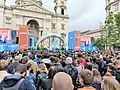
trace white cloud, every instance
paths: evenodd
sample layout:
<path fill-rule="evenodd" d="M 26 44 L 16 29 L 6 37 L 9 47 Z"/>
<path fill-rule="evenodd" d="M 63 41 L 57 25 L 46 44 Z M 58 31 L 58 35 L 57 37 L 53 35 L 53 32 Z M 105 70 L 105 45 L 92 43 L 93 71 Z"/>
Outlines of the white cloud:
<path fill-rule="evenodd" d="M 99 28 L 100 24 L 99 22 L 104 22 L 105 18 L 105 0 L 68 0 L 68 14 L 70 18 L 69 23 L 69 31 L 78 30 L 83 30 L 94 29 Z M 43 2 L 43 6 L 49 10 L 55 11 L 54 10 L 54 0 L 42 0 Z M 14 4 L 15 0 L 7 0 L 7 5 L 9 5 Z"/>

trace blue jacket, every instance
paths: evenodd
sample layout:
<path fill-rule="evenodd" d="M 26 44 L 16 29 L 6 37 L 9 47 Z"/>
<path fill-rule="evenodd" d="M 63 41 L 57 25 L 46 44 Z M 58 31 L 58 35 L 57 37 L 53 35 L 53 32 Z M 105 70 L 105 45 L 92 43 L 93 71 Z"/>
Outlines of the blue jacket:
<path fill-rule="evenodd" d="M 38 65 L 38 67 L 39 67 L 41 60 L 42 59 L 37 59 L 39 58 L 35 59 L 34 58 L 34 63 L 35 61 Z"/>
<path fill-rule="evenodd" d="M 36 90 L 35 86 L 27 79 L 29 78 L 24 78 L 25 77 L 18 75 L 8 75 L 10 76 L 6 76 L 1 82 L 0 86 L 0 90 L 2 90 L 1 87 L 6 87 L 7 88 L 15 86 L 20 79 L 23 78 L 25 79 L 24 80 L 20 86 L 18 90 Z"/>

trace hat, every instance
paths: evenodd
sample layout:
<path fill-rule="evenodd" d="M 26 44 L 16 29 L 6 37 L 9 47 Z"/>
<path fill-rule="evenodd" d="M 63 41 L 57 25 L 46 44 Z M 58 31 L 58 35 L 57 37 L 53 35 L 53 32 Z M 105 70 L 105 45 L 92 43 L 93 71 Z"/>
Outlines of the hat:
<path fill-rule="evenodd" d="M 43 59 L 41 62 L 47 63 L 51 63 L 51 60 L 47 59 Z"/>
<path fill-rule="evenodd" d="M 17 61 L 21 60 L 20 59 L 20 57 L 19 56 L 15 56 L 14 60 Z"/>

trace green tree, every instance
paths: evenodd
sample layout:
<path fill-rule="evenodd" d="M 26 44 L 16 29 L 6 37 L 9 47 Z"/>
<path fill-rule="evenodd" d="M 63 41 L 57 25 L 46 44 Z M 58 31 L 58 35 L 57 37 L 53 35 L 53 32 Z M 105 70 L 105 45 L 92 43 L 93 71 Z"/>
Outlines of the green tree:
<path fill-rule="evenodd" d="M 106 32 L 105 37 L 107 41 L 106 42 L 106 46 L 108 46 L 108 45 L 112 47 L 114 47 L 112 46 L 116 44 L 116 29 L 115 20 L 114 16 L 112 12 L 111 11 L 106 19 L 105 23 L 105 27 L 104 28 Z M 110 48 L 110 47 L 109 46 L 109 48 Z"/>
<path fill-rule="evenodd" d="M 120 46 L 120 13 L 115 14 L 109 13 L 109 14 L 106 19 L 105 23 L 105 27 L 106 33 L 105 37 L 107 40 L 106 45 L 108 45 L 108 44 L 115 48 L 115 47 Z"/>
<path fill-rule="evenodd" d="M 116 14 L 114 14 L 111 12 L 110 12 L 106 19 L 105 24 L 105 30 L 106 32 L 105 37 L 107 41 L 106 43 L 106 47 L 107 45 L 111 46 L 108 48 L 113 47 L 114 48 L 119 45 L 120 45 L 120 13 Z"/>
<path fill-rule="evenodd" d="M 116 33 L 114 34 L 116 34 L 115 38 L 116 36 L 116 44 L 119 45 L 120 45 L 120 12 L 114 15 L 115 20 L 116 30 L 115 29 Z"/>
<path fill-rule="evenodd" d="M 98 38 L 94 40 L 93 45 L 96 46 L 101 49 L 102 48 L 105 46 L 107 41 L 106 38 Z"/>

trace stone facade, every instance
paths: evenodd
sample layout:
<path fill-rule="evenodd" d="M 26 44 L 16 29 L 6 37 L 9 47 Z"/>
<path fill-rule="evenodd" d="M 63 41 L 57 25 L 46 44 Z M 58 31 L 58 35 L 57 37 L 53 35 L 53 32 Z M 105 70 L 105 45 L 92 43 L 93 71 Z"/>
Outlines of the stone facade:
<path fill-rule="evenodd" d="M 20 25 L 28 25 L 29 29 L 29 35 L 33 35 L 37 38 L 41 36 L 41 35 L 43 36 L 50 33 L 55 33 L 59 35 L 61 35 L 61 38 L 62 36 L 65 42 L 66 47 L 67 46 L 68 40 L 68 20 L 69 18 L 67 14 L 67 0 L 56 0 L 54 1 L 55 5 L 55 9 L 54 7 L 55 13 L 48 10 L 41 6 L 43 5 L 42 0 L 16 0 L 15 5 L 10 6 L 10 7 L 5 5 L 5 1 L 7 0 L 0 0 L 0 28 L 9 28 L 13 30 L 18 30 Z"/>
<path fill-rule="evenodd" d="M 83 32 L 82 31 L 82 35 L 87 35 L 93 37 L 95 39 L 99 38 L 103 38 L 105 35 L 105 30 L 101 29 L 97 29 L 95 30 L 90 30 Z"/>
<path fill-rule="evenodd" d="M 117 12 L 120 12 L 120 0 L 106 0 L 106 9 L 105 7 L 106 11 L 107 17 L 111 11 L 113 14 L 119 13 Z"/>

